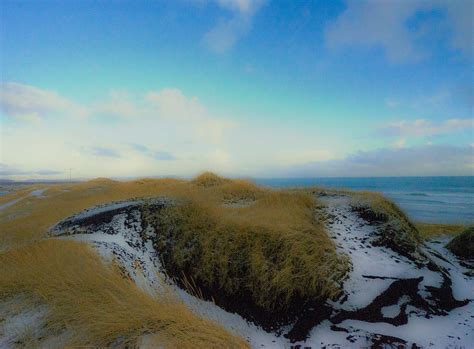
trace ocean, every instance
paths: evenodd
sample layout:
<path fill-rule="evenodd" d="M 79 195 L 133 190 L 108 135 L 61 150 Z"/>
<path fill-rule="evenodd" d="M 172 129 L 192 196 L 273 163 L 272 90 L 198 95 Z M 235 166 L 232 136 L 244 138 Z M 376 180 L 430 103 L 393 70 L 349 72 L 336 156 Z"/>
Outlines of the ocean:
<path fill-rule="evenodd" d="M 401 207 L 411 219 L 417 222 L 457 224 L 474 224 L 474 176 L 466 177 L 390 177 L 358 178 L 263 178 L 254 180 L 259 184 L 272 187 L 303 187 L 316 186 L 331 188 L 377 191 L 382 193 L 391 199 Z"/>

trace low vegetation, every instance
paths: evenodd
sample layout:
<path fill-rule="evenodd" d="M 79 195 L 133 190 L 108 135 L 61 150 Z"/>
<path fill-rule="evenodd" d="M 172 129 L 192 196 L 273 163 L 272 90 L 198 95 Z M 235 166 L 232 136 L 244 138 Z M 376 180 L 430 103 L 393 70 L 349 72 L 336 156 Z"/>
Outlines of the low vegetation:
<path fill-rule="evenodd" d="M 424 240 L 433 238 L 445 235 L 456 235 L 460 233 L 466 229 L 465 225 L 451 224 L 442 224 L 420 223 L 416 223 L 417 228 L 420 233 L 420 235 Z"/>
<path fill-rule="evenodd" d="M 248 344 L 238 337 L 232 335 L 215 323 L 201 318 L 191 312 L 185 305 L 168 293 L 153 297 L 139 289 L 132 281 L 123 277 L 116 266 L 103 264 L 99 256 L 86 244 L 77 242 L 61 240 L 47 240 L 32 245 L 0 254 L 0 299 L 5 299 L 22 294 L 28 295 L 33 299 L 38 299 L 49 306 L 50 312 L 44 324 L 46 332 L 57 333 L 68 330 L 74 335 L 69 340 L 68 346 L 109 347 L 112 343 L 116 346 L 126 347 L 134 346 L 141 335 L 149 333 L 158 334 L 160 341 L 160 347 L 181 348 L 201 347 L 206 348 L 247 348 Z"/>
<path fill-rule="evenodd" d="M 0 198 L 0 205 L 14 202 L 0 211 L 0 298 L 4 300 L 18 294 L 27 294 L 40 299 L 52 309 L 45 326 L 51 326 L 52 330 L 68 329 L 76 333 L 70 345 L 108 346 L 114 343 L 133 346 L 143 334 L 157 334 L 161 345 L 172 347 L 247 347 L 246 343 L 212 322 L 198 317 L 179 301 L 166 293 L 153 297 L 141 291 L 114 266 L 103 264 L 98 255 L 86 245 L 72 241 L 48 240 L 48 231 L 55 223 L 84 209 L 113 201 L 135 198 L 170 197 L 175 204 L 159 210 L 142 207 L 145 224 L 151 224 L 158 232 L 155 243 L 168 272 L 186 285 L 192 285 L 223 294 L 229 299 L 252 301 L 253 305 L 270 313 L 287 310 L 310 299 L 324 300 L 338 296 L 341 291 L 341 284 L 350 268 L 349 258 L 338 253 L 317 213 L 322 204 L 316 200 L 316 189 L 299 189 L 277 190 L 261 188 L 249 181 L 226 179 L 211 173 L 205 173 L 190 181 L 174 179 L 143 179 L 125 182 L 102 179 L 73 184 L 27 186 Z M 351 192 L 351 207 L 363 217 L 381 225 L 379 243 L 411 255 L 416 252 L 422 237 L 419 231 L 397 206 L 379 194 Z M 30 194 L 35 189 L 46 189 L 41 197 Z M 419 226 L 422 232 L 428 231 L 427 226 Z"/>
<path fill-rule="evenodd" d="M 474 260 L 474 226 L 471 226 L 455 237 L 450 242 L 447 246 L 448 249 L 460 258 Z"/>
<path fill-rule="evenodd" d="M 140 334 L 158 332 L 171 341 L 173 347 L 186 347 L 187 341 L 202 342 L 201 347 L 241 347 L 246 345 L 215 324 L 201 319 L 176 300 L 159 297 L 155 299 L 143 293 L 123 277 L 116 268 L 101 266 L 99 257 L 84 246 L 73 242 L 44 240 L 49 229 L 59 221 L 89 207 L 117 200 L 163 196 L 174 198 L 178 204 L 166 210 L 156 223 L 163 233 L 155 243 L 170 265 L 186 273 L 191 279 L 237 297 L 240 291 L 251 293 L 253 302 L 266 309 L 285 308 L 296 299 L 332 297 L 339 293 L 341 282 L 349 268 L 348 257 L 338 255 L 322 224 L 315 218 L 314 209 L 316 203 L 314 197 L 303 192 L 263 189 L 248 181 L 224 179 L 208 172 L 190 181 L 171 179 L 143 179 L 126 182 L 98 179 L 82 183 L 26 187 L 0 198 L 0 205 L 17 200 L 13 205 L 0 210 L 0 244 L 2 269 L 0 273 L 0 298 L 5 299 L 20 292 L 38 296 L 53 309 L 49 324 L 62 324 L 79 335 L 73 340 L 82 345 L 108 345 L 116 340 L 133 342 Z M 29 195 L 35 189 L 45 189 L 42 196 Z M 166 238 L 172 239 L 171 247 L 165 247 Z M 150 223 L 153 213 L 149 212 Z"/>
<path fill-rule="evenodd" d="M 181 272 L 192 277 L 197 284 L 224 293 L 229 297 L 237 297 L 248 294 L 256 305 L 268 311 L 285 309 L 302 300 L 333 297 L 339 294 L 342 280 L 350 267 L 347 257 L 338 255 L 322 224 L 315 219 L 314 209 L 315 199 L 307 194 L 281 191 L 248 190 L 247 184 L 237 182 L 234 188 L 224 183 L 221 188 L 215 187 L 214 191 L 220 191 L 223 197 L 233 192 L 231 200 L 256 200 L 250 205 L 230 207 L 207 201 L 204 197 L 184 200 L 179 204 L 149 215 L 148 219 L 159 232 L 155 247 L 161 254 L 167 269 L 179 276 Z"/>
<path fill-rule="evenodd" d="M 360 214 L 365 219 L 381 224 L 380 235 L 378 243 L 388 247 L 408 257 L 413 257 L 417 250 L 419 244 L 422 240 L 421 236 L 417 228 L 410 220 L 400 209 L 399 207 L 379 193 L 369 192 L 356 192 L 352 194 L 351 207 Z"/>

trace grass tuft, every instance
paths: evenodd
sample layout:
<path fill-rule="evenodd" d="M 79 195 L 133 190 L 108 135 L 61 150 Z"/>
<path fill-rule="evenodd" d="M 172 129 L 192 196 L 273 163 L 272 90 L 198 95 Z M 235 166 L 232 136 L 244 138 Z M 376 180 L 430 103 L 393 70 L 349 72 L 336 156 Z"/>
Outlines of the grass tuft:
<path fill-rule="evenodd" d="M 448 235 L 456 235 L 460 233 L 466 229 L 466 226 L 458 224 L 449 224 L 427 223 L 417 223 L 415 224 L 423 240 L 434 238 L 439 236 Z"/>
<path fill-rule="evenodd" d="M 73 335 L 70 345 L 79 346 L 108 347 L 112 345 L 127 346 L 134 346 L 142 335 L 150 333 L 158 334 L 161 347 L 178 348 L 204 347 L 209 348 L 248 348 L 248 343 L 229 333 L 216 323 L 201 318 L 193 313 L 181 302 L 170 294 L 162 294 L 154 298 L 141 290 L 131 281 L 123 277 L 116 266 L 104 264 L 98 255 L 85 243 L 61 240 L 46 240 L 33 245 L 0 254 L 0 299 L 5 299 L 20 294 L 29 295 L 34 298 L 39 298 L 50 307 L 51 312 L 45 324 L 52 333 L 62 329 L 72 330 Z"/>
<path fill-rule="evenodd" d="M 230 182 L 230 180 L 219 176 L 211 172 L 204 172 L 192 180 L 192 183 L 199 186 L 208 187 L 212 187 L 221 185 Z"/>
<path fill-rule="evenodd" d="M 458 235 L 452 239 L 446 247 L 452 252 L 460 258 L 474 260 L 474 226 L 471 226 Z"/>
<path fill-rule="evenodd" d="M 377 222 L 381 224 L 381 235 L 378 242 L 382 245 L 389 247 L 402 254 L 407 256 L 411 256 L 417 252 L 419 244 L 422 240 L 419 232 L 416 227 L 399 207 L 390 200 L 386 198 L 381 194 L 372 192 L 355 192 L 352 197 L 351 201 L 351 205 L 354 210 L 358 212 L 361 216 L 369 221 Z"/>
<path fill-rule="evenodd" d="M 314 212 L 315 202 L 314 198 L 306 194 L 281 191 L 261 191 L 253 206 L 225 207 L 218 205 L 203 204 L 200 200 L 190 199 L 183 200 L 181 204 L 167 208 L 148 217 L 149 222 L 160 232 L 157 236 L 156 247 L 161 254 L 167 268 L 177 275 L 181 272 L 192 276 L 197 283 L 211 289 L 217 289 L 225 293 L 227 297 L 249 294 L 255 304 L 269 311 L 290 307 L 296 301 L 320 298 L 334 297 L 340 293 L 340 285 L 350 266 L 347 257 L 338 255 L 322 224 L 316 220 Z"/>

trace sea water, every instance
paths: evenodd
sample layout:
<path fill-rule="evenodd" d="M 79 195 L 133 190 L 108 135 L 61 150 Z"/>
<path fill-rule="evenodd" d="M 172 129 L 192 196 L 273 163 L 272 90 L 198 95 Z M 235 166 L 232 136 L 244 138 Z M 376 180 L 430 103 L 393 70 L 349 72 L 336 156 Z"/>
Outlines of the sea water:
<path fill-rule="evenodd" d="M 411 219 L 417 222 L 474 224 L 474 175 L 465 177 L 398 177 L 332 178 L 264 178 L 254 180 L 259 184 L 274 187 L 303 187 L 316 186 L 330 188 L 378 191 L 389 197 L 403 209 Z"/>

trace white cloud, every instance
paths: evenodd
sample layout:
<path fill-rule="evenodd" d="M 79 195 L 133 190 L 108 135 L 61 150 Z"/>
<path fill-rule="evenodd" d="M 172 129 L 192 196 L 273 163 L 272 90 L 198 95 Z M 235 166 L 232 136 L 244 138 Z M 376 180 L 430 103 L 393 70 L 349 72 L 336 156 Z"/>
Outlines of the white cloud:
<path fill-rule="evenodd" d="M 222 7 L 231 10 L 236 11 L 242 14 L 252 14 L 257 10 L 260 5 L 262 1 L 248 0 L 217 0 L 217 3 Z"/>
<path fill-rule="evenodd" d="M 412 121 L 408 121 L 404 120 L 381 125 L 377 129 L 379 133 L 385 136 L 408 137 L 412 137 L 433 136 L 454 133 L 466 130 L 473 130 L 474 124 L 473 125 L 474 120 L 469 118 L 465 119 L 449 119 L 442 122 L 436 123 L 423 119 L 419 119 Z"/>
<path fill-rule="evenodd" d="M 327 25 L 325 33 L 325 42 L 329 49 L 343 49 L 349 47 L 382 48 L 389 62 L 396 63 L 416 62 L 430 54 L 417 43 L 420 33 L 413 29 L 408 27 L 408 22 L 417 12 L 439 9 L 444 12 L 448 20 L 448 24 L 452 31 L 452 44 L 453 48 L 459 49 L 466 53 L 471 55 L 473 45 L 472 2 L 465 0 L 438 0 L 429 2 L 420 0 L 402 1 L 383 1 L 375 0 L 359 1 L 349 0 L 347 4 L 347 9 L 333 22 Z"/>
<path fill-rule="evenodd" d="M 389 61 L 396 62 L 416 61 L 423 57 L 424 53 L 415 46 L 411 38 L 410 32 L 405 23 L 408 18 L 415 12 L 421 8 L 421 3 L 418 1 L 384 1 L 370 0 L 368 1 L 349 1 L 347 9 L 337 18 L 335 22 L 329 24 L 326 29 L 325 38 L 327 46 L 331 49 L 336 49 L 350 46 L 379 47 L 383 48 Z"/>
<path fill-rule="evenodd" d="M 103 121 L 118 119 L 133 122 L 146 119 L 154 120 L 158 125 L 161 121 L 162 126 L 174 129 L 189 130 L 193 138 L 201 142 L 212 144 L 218 144 L 222 142 L 225 132 L 238 126 L 236 122 L 228 119 L 212 115 L 202 104 L 197 97 L 186 97 L 181 90 L 173 88 L 167 88 L 157 91 L 150 91 L 138 99 L 124 91 L 112 91 L 107 99 L 98 102 L 92 105 L 80 105 L 54 92 L 27 85 L 12 83 L 5 83 L 2 87 L 0 106 L 3 112 L 8 116 L 20 121 L 25 121 L 37 123 L 51 115 L 61 116 L 65 119 L 71 116 L 82 116 L 92 120 L 99 118 Z"/>
<path fill-rule="evenodd" d="M 32 121 L 37 122 L 46 117 L 60 114 L 64 114 L 68 116 L 85 116 L 86 109 L 74 103 L 66 98 L 62 97 L 53 91 L 45 90 L 28 85 L 10 82 L 0 84 L 0 107 L 3 112 L 13 118 L 24 121 Z"/>
<path fill-rule="evenodd" d="M 188 98 L 183 94 L 181 90 L 172 88 L 166 88 L 159 91 L 152 91 L 147 93 L 145 98 L 148 103 L 153 106 L 162 118 L 177 119 L 185 121 L 195 120 L 199 120 L 207 116 L 208 112 L 205 108 L 199 101 L 197 97 Z"/>
<path fill-rule="evenodd" d="M 195 97 L 187 97 L 181 90 L 169 88 L 158 91 L 152 91 L 137 97 L 124 92 L 112 92 L 109 97 L 92 105 L 79 105 L 55 93 L 31 86 L 11 83 L 8 93 L 4 93 L 1 102 L 2 110 L 7 118 L 0 124 L 2 137 L 0 161 L 23 168 L 26 173 L 36 174 L 36 168 L 74 168 L 75 177 L 105 176 L 127 176 L 151 174 L 167 174 L 171 175 L 188 174 L 194 171 L 212 167 L 217 170 L 229 167 L 229 152 L 227 148 L 227 138 L 229 131 L 238 129 L 238 124 L 233 120 L 213 114 Z M 18 120 L 27 116 L 26 111 L 43 122 L 33 124 L 29 122 L 10 122 L 11 118 Z M 81 109 L 85 118 L 69 118 L 70 110 Z M 49 118 L 51 112 L 57 117 Z"/>
<path fill-rule="evenodd" d="M 248 33 L 252 26 L 252 21 L 254 16 L 264 3 L 264 0 L 218 0 L 217 4 L 224 9 L 230 12 L 230 17 L 223 17 L 219 18 L 215 26 L 208 31 L 204 36 L 203 41 L 208 48 L 217 53 L 224 53 L 233 47 L 238 40 Z"/>
<path fill-rule="evenodd" d="M 93 147 L 84 149 L 84 151 L 88 152 L 93 155 L 96 156 L 101 157 L 116 158 L 120 158 L 121 156 L 119 151 L 113 148 L 105 147 L 95 146 Z"/>
<path fill-rule="evenodd" d="M 342 159 L 313 162 L 287 168 L 274 169 L 273 175 L 284 177 L 307 177 L 330 176 L 354 177 L 363 176 L 408 176 L 473 175 L 474 153 L 472 147 L 438 146 L 424 146 L 397 148 L 386 148 L 355 153 Z"/>
<path fill-rule="evenodd" d="M 131 147 L 133 150 L 147 157 L 149 157 L 156 160 L 171 161 L 177 160 L 177 159 L 172 153 L 165 151 L 156 151 L 142 144 L 132 144 Z"/>
<path fill-rule="evenodd" d="M 345 175 L 345 169 L 337 159 L 347 155 L 348 150 L 362 145 L 351 139 L 341 129 L 320 129 L 312 126 L 302 127 L 290 122 L 270 122 L 256 119 L 242 118 L 238 124 L 232 119 L 220 115 L 207 109 L 197 97 L 187 96 L 179 89 L 165 89 L 136 96 L 124 92 L 116 93 L 91 106 L 77 104 L 57 94 L 53 100 L 66 101 L 86 112 L 87 118 L 68 118 L 69 108 L 50 107 L 64 104 L 50 102 L 51 95 L 36 87 L 31 87 L 30 91 L 35 91 L 35 103 L 28 103 L 28 111 L 36 115 L 43 115 L 43 110 L 53 108 L 58 117 L 46 118 L 38 124 L 10 122 L 8 117 L 1 123 L 0 162 L 20 169 L 26 175 L 40 176 L 39 169 L 52 169 L 58 171 L 54 178 L 63 178 L 61 171 L 73 167 L 73 177 L 110 177 L 164 175 L 187 175 L 208 169 L 227 174 L 277 176 L 271 169 L 276 165 L 297 170 L 299 164 L 317 161 L 318 166 L 328 166 L 327 171 L 317 167 L 321 174 Z M 378 130 L 379 134 L 409 140 L 412 135 L 433 135 L 445 132 L 456 132 L 466 127 L 472 127 L 472 121 L 465 119 L 452 119 L 439 123 L 433 123 L 426 120 L 408 121 L 384 125 Z M 103 107 L 108 114 L 123 115 L 117 122 L 94 122 L 102 107 L 111 101 L 124 102 L 124 107 L 111 110 Z M 363 168 L 371 168 L 368 163 L 372 155 L 374 164 L 378 161 L 376 152 L 368 153 L 350 161 L 351 167 L 361 173 Z M 413 152 L 414 163 L 421 153 Z M 406 161 L 410 158 L 408 153 L 403 153 Z M 406 146 L 398 150 L 413 149 Z M 20 108 L 7 109 L 16 112 Z M 19 96 L 10 96 L 13 101 Z M 453 156 L 446 151 L 445 156 Z M 16 176 L 11 171 L 11 179 Z M 6 114 L 7 108 L 1 107 Z M 44 96 L 45 102 L 38 96 Z M 33 105 L 39 106 L 37 111 Z M 381 157 L 387 161 L 388 157 Z"/>
<path fill-rule="evenodd" d="M 95 104 L 90 107 L 90 115 L 96 115 L 110 117 L 127 118 L 138 117 L 144 112 L 133 102 L 132 98 L 128 92 L 124 91 L 111 91 L 109 95 L 109 99 Z"/>
<path fill-rule="evenodd" d="M 221 143 L 225 132 L 233 128 L 237 127 L 237 122 L 223 118 L 219 118 L 212 116 L 210 112 L 202 105 L 197 97 L 187 97 L 178 89 L 167 88 L 160 91 L 149 92 L 146 96 L 146 100 L 157 109 L 158 115 L 162 118 L 173 120 L 178 120 L 186 123 L 194 127 L 196 136 L 202 141 L 217 144 Z"/>

